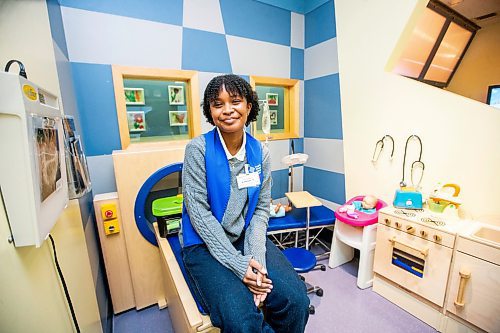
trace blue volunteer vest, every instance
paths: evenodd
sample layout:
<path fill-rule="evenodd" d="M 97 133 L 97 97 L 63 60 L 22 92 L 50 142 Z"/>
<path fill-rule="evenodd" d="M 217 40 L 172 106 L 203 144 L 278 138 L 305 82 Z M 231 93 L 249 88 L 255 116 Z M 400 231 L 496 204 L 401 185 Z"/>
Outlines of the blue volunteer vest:
<path fill-rule="evenodd" d="M 205 153 L 205 162 L 208 204 L 214 217 L 221 223 L 230 197 L 231 175 L 229 164 L 221 141 L 216 129 L 204 134 L 206 146 Z M 246 156 L 248 164 L 259 172 L 260 179 L 262 184 L 263 179 L 262 168 L 262 148 L 260 142 L 245 132 L 246 138 Z M 192 225 L 185 205 L 184 203 L 182 215 L 182 234 L 184 247 L 204 243 Z M 245 231 L 251 220 L 258 202 L 261 186 L 247 188 L 248 198 L 248 206 L 244 227 Z"/>

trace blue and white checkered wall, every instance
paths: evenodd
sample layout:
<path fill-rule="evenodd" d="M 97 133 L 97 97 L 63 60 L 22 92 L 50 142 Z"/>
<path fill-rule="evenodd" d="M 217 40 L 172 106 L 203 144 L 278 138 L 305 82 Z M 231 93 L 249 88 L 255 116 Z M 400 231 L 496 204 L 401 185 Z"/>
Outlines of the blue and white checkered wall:
<path fill-rule="evenodd" d="M 247 79 L 251 75 L 301 79 L 300 138 L 295 140 L 296 152 L 306 152 L 310 157 L 306 167 L 295 168 L 294 190 L 305 189 L 323 199 L 325 203 L 333 207 L 345 201 L 342 132 L 334 5 L 333 1 L 319 0 L 310 2 L 307 7 L 304 1 L 257 0 L 147 0 L 139 2 L 131 0 L 99 1 L 59 0 L 64 34 L 52 27 L 54 40 L 61 56 L 66 58 L 70 65 L 81 129 L 84 139 L 95 194 L 115 190 L 111 153 L 117 149 L 121 150 L 111 74 L 111 64 L 146 67 L 195 70 L 199 71 L 201 93 L 211 78 L 222 73 L 235 73 Z M 271 141 L 274 198 L 282 197 L 287 190 L 288 182 L 287 170 L 280 160 L 289 153 L 290 140 Z M 211 128 L 202 121 L 202 130 Z"/>

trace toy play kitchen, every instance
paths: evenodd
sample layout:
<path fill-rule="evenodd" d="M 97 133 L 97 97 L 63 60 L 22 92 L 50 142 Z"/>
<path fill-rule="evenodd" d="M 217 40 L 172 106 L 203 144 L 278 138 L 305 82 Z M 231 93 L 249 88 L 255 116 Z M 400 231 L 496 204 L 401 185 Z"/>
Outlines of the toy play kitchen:
<path fill-rule="evenodd" d="M 428 210 L 403 209 L 395 207 L 386 207 L 379 211 L 378 227 L 375 251 L 374 268 L 375 275 L 373 285 L 373 290 L 419 318 L 438 330 L 440 324 L 441 310 L 445 303 L 445 297 L 449 271 L 451 266 L 452 258 L 456 235 L 464 223 L 460 220 L 437 216 Z"/>

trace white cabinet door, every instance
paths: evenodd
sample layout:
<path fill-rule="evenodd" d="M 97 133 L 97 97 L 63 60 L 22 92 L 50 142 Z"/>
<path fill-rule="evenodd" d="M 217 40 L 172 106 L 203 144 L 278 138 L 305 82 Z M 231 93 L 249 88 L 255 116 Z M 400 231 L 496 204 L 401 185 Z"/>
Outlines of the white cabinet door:
<path fill-rule="evenodd" d="M 455 262 L 453 266 L 452 275 L 447 306 L 447 310 L 467 321 L 488 332 L 500 332 L 500 266 L 460 252 L 456 252 Z M 459 296 L 459 287 L 462 280 L 463 288 L 462 296 Z M 464 305 L 462 306 L 456 304 L 457 300 Z"/>

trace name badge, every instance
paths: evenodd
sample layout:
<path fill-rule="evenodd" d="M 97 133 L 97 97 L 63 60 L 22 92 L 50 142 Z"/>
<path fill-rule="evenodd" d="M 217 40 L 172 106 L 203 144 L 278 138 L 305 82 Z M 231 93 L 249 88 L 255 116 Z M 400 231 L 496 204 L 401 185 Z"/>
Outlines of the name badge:
<path fill-rule="evenodd" d="M 238 188 L 241 189 L 258 186 L 260 185 L 260 178 L 258 173 L 257 172 L 247 173 L 243 173 L 237 176 L 237 180 Z"/>

